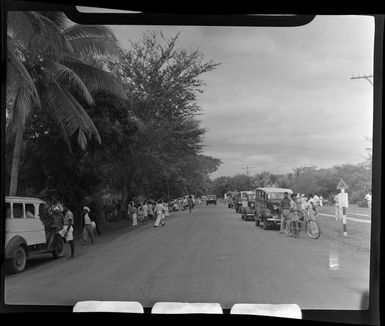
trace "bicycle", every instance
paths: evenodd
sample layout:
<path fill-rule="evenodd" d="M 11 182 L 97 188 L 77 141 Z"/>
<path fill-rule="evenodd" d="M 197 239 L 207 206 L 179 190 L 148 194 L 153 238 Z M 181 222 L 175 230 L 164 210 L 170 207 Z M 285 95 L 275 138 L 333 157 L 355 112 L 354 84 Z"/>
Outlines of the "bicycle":
<path fill-rule="evenodd" d="M 298 220 L 291 217 L 286 217 L 283 221 L 284 227 L 283 225 L 284 232 L 287 236 L 298 237 L 301 230 L 304 229 L 308 235 L 312 239 L 318 239 L 321 234 L 321 230 L 317 221 L 313 218 L 309 218 L 309 209 L 311 209 L 310 206 L 305 210 L 305 214 L 303 214 L 298 210 L 294 210 L 300 213 L 300 217 Z"/>

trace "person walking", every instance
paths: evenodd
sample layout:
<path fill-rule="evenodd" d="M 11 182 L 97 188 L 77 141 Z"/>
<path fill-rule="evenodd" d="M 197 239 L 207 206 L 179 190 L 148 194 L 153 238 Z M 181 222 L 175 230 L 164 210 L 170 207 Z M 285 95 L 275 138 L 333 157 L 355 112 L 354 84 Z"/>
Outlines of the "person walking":
<path fill-rule="evenodd" d="M 147 201 L 145 201 L 142 207 L 142 211 L 143 221 L 146 225 L 147 223 L 149 212 L 149 207 L 147 203 Z"/>
<path fill-rule="evenodd" d="M 281 218 L 280 229 L 280 233 L 283 234 L 284 232 L 283 227 L 283 220 L 290 215 L 290 200 L 288 196 L 289 195 L 288 192 L 284 192 L 284 197 L 281 202 Z"/>
<path fill-rule="evenodd" d="M 136 204 L 134 204 L 132 208 L 132 226 L 136 226 L 138 225 L 137 220 L 138 212 L 138 208 Z"/>
<path fill-rule="evenodd" d="M 162 204 L 163 208 L 162 223 L 163 221 L 162 225 L 165 225 L 165 221 L 166 217 L 170 216 L 169 215 L 169 210 L 168 203 L 167 201 Z"/>
<path fill-rule="evenodd" d="M 63 229 L 63 222 L 64 218 L 62 213 L 63 209 L 62 205 L 59 203 L 57 203 L 53 205 L 52 209 L 52 213 L 49 228 L 49 237 L 47 243 L 47 249 L 52 249 L 52 245 L 54 240 L 55 234 Z"/>
<path fill-rule="evenodd" d="M 155 202 L 155 207 L 154 211 L 156 218 L 154 225 L 154 227 L 158 227 L 161 222 L 162 216 L 164 210 L 162 204 L 158 201 Z"/>
<path fill-rule="evenodd" d="M 83 215 L 82 222 L 83 226 L 82 237 L 82 241 L 83 239 L 82 245 L 84 245 L 86 244 L 88 239 L 88 234 L 90 237 L 93 245 L 95 242 L 93 232 L 92 222 L 90 217 L 89 215 L 90 211 L 89 207 L 85 206 L 83 208 Z"/>
<path fill-rule="evenodd" d="M 194 202 L 192 196 L 190 195 L 187 200 L 187 203 L 190 214 L 191 214 L 192 210 L 194 206 Z"/>
<path fill-rule="evenodd" d="M 370 211 L 371 211 L 372 203 L 372 195 L 370 190 L 366 195 L 365 198 L 367 202 L 367 205 Z"/>
<path fill-rule="evenodd" d="M 67 208 L 65 208 L 64 223 L 63 232 L 64 230 L 64 237 L 66 241 L 70 246 L 71 252 L 71 258 L 74 258 L 75 247 L 73 239 L 73 228 L 74 222 L 73 213 Z"/>

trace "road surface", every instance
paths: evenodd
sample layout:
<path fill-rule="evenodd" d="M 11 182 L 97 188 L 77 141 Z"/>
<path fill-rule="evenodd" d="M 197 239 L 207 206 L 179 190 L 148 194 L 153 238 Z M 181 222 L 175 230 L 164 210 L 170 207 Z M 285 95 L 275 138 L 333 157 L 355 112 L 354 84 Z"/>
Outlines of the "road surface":
<path fill-rule="evenodd" d="M 204 302 L 220 303 L 222 308 L 229 309 L 236 303 L 297 303 L 301 309 L 361 309 L 362 296 L 369 287 L 369 255 L 360 255 L 348 246 L 322 238 L 313 241 L 304 233 L 297 239 L 288 237 L 275 230 L 264 230 L 251 222 L 245 222 L 233 210 L 219 204 L 199 207 L 190 214 L 186 212 L 173 213 L 167 220 L 166 226 L 155 228 L 150 223 L 128 232 L 124 230 L 113 237 L 96 237 L 96 245 L 78 246 L 75 259 L 63 258 L 54 261 L 49 255 L 38 257 L 29 263 L 24 273 L 6 276 L 5 285 L 5 303 L 12 304 L 71 305 L 81 300 L 115 300 L 138 301 L 145 307 L 152 307 L 157 301 Z"/>

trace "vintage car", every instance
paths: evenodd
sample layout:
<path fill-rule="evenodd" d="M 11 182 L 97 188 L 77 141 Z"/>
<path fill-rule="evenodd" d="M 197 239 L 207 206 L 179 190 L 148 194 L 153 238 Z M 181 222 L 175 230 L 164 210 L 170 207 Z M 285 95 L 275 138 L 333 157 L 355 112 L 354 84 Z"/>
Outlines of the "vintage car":
<path fill-rule="evenodd" d="M 216 195 L 207 195 L 206 198 L 206 205 L 213 204 L 217 205 L 217 200 Z"/>
<path fill-rule="evenodd" d="M 248 193 L 251 193 L 251 191 L 239 191 L 241 192 L 237 192 L 234 202 L 234 206 L 236 213 L 241 213 L 241 211 L 242 207 L 246 207 L 247 205 L 247 198 Z"/>
<path fill-rule="evenodd" d="M 25 269 L 27 260 L 32 253 L 52 253 L 55 258 L 64 256 L 64 240 L 57 232 L 54 236 L 54 239 L 51 247 L 47 249 L 47 236 L 49 232 L 46 228 L 43 220 L 46 215 L 46 203 L 42 200 L 35 198 L 11 196 L 5 196 L 6 215 L 5 232 L 5 261 L 8 273 L 17 273 L 21 272 Z"/>
<path fill-rule="evenodd" d="M 275 226 L 280 226 L 281 210 L 281 202 L 284 197 L 284 193 L 288 192 L 289 196 L 293 193 L 292 189 L 269 187 L 262 188 L 256 188 L 256 195 L 255 204 L 256 208 L 255 221 L 255 225 L 258 226 L 262 223 L 264 229 Z"/>
<path fill-rule="evenodd" d="M 251 220 L 255 221 L 256 209 L 255 203 L 256 199 L 256 194 L 255 192 L 251 192 L 247 194 L 247 197 L 246 206 L 243 206 L 240 208 L 241 218 L 245 220 L 246 221 Z"/>
<path fill-rule="evenodd" d="M 242 214 L 244 209 L 244 208 L 248 206 L 248 196 L 254 192 L 252 191 L 240 191 L 240 196 L 239 196 L 237 204 L 238 204 L 236 211 L 237 213 Z"/>

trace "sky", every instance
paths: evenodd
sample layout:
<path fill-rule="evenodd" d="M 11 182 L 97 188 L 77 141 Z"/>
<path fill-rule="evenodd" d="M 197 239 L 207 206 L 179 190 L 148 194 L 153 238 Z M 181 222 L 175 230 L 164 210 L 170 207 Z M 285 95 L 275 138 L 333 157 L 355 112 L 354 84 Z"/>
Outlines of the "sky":
<path fill-rule="evenodd" d="M 206 61 L 212 60 L 221 64 L 216 69 L 201 76 L 206 84 L 205 92 L 198 97 L 198 103 L 202 109 L 201 124 L 207 131 L 205 135 L 203 153 L 220 159 L 222 163 L 218 170 L 211 174 L 211 178 L 233 175 L 246 172 L 244 168 L 248 167 L 251 175 L 265 171 L 273 173 L 290 173 L 295 167 L 312 166 L 325 168 L 348 163 L 356 164 L 365 161 L 366 149 L 370 144 L 366 138 L 372 138 L 373 86 L 365 79 L 351 80 L 352 76 L 372 75 L 373 71 L 374 18 L 362 16 L 318 16 L 306 26 L 284 28 L 276 27 L 155 26 L 110 26 L 123 48 L 129 48 L 129 41 L 138 41 L 145 31 L 161 31 L 170 38 L 180 31 L 178 46 L 193 49 L 199 48 Z"/>

